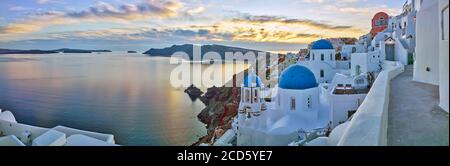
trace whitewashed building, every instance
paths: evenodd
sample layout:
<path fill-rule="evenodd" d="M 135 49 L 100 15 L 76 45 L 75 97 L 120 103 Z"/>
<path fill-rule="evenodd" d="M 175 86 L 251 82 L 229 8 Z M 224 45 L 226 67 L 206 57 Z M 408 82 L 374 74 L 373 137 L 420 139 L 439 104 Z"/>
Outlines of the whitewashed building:
<path fill-rule="evenodd" d="M 348 69 L 350 65 L 350 61 L 336 61 L 336 52 L 331 42 L 325 39 L 321 39 L 313 43 L 310 50 L 309 60 L 305 61 L 299 61 L 298 64 L 304 66 L 308 68 L 313 72 L 318 83 L 327 83 L 331 82 L 335 74 L 341 70 Z"/>
<path fill-rule="evenodd" d="M 417 41 L 415 51 L 414 75 L 413 79 L 417 81 L 440 86 L 439 87 L 440 106 L 446 111 L 449 112 L 449 98 L 448 94 L 449 88 L 449 45 L 448 41 L 449 35 L 449 17 L 448 0 L 440 0 L 434 1 L 423 1 L 419 5 L 417 13 L 417 25 L 416 29 Z"/>
<path fill-rule="evenodd" d="M 67 127 L 63 126 L 58 126 L 51 128 L 47 128 L 18 123 L 15 118 L 13 114 L 9 111 L 2 111 L 0 108 L 0 146 L 118 146 L 115 144 L 114 135 L 81 130 Z"/>

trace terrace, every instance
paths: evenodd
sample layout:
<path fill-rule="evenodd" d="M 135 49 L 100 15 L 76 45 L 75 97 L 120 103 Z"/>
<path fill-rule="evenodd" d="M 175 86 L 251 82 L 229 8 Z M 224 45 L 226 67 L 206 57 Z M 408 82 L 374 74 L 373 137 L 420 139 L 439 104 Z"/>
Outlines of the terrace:
<path fill-rule="evenodd" d="M 443 110 L 438 106 L 439 102 L 439 90 L 438 86 L 416 82 L 412 80 L 413 76 L 413 65 L 405 66 L 405 72 L 401 74 L 397 77 L 391 80 L 391 90 L 388 117 L 387 144 L 391 146 L 430 146 L 449 145 L 449 114 Z"/>

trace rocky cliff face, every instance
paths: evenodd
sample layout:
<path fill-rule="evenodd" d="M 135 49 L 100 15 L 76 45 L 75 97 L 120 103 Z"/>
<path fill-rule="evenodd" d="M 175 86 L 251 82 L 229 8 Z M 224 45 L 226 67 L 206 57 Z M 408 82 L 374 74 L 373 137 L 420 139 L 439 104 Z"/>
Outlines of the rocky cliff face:
<path fill-rule="evenodd" d="M 215 131 L 218 129 L 226 131 L 231 128 L 232 119 L 237 115 L 237 110 L 239 105 L 240 97 L 240 89 L 235 87 L 213 87 L 208 89 L 204 95 L 199 98 L 207 106 L 197 115 L 200 121 L 206 124 L 207 130 L 207 135 L 199 139 L 200 140 L 192 145 L 198 145 L 202 143 L 212 143 Z"/>

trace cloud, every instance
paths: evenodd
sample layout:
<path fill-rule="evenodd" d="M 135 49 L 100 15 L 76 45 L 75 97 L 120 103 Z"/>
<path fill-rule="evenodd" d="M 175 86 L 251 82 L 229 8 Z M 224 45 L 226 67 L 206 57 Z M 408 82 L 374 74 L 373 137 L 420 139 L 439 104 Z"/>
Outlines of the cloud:
<path fill-rule="evenodd" d="M 87 10 L 81 11 L 73 11 L 69 12 L 55 11 L 42 12 L 33 14 L 24 19 L 9 24 L 3 27 L 0 27 L 0 33 L 19 34 L 29 33 L 38 31 L 45 27 L 53 25 L 61 25 L 88 22 L 116 22 L 127 23 L 134 20 L 141 20 L 151 18 L 160 19 L 176 17 L 180 8 L 184 5 L 175 1 L 165 1 L 167 2 L 154 1 L 148 0 L 150 1 L 144 1 L 138 4 L 125 4 L 117 7 L 105 2 L 99 1 Z"/>
<path fill-rule="evenodd" d="M 177 1 L 157 1 L 149 0 L 134 4 L 124 3 L 118 6 L 98 0 L 94 5 L 85 10 L 79 11 L 51 11 L 35 13 L 27 18 L 9 24 L 0 28 L 0 36 L 1 40 L 17 40 L 25 38 L 33 37 L 41 39 L 94 39 L 117 40 L 152 40 L 157 39 L 167 41 L 204 41 L 208 42 L 215 41 L 224 41 L 290 43 L 306 44 L 321 38 L 346 37 L 357 37 L 367 32 L 352 26 L 332 24 L 328 22 L 269 15 L 254 15 L 238 13 L 227 15 L 230 18 L 220 17 L 204 22 L 198 18 L 204 18 L 206 8 L 197 6 L 193 8 L 186 7 Z M 123 23 L 122 28 L 117 28 L 86 30 L 80 31 L 35 33 L 28 35 L 30 33 L 39 31 L 48 26 L 73 24 L 86 23 L 108 22 Z M 176 21 L 176 23 L 165 21 L 164 24 L 151 24 L 147 22 L 139 25 L 131 24 L 133 20 L 149 20 L 149 18 L 156 19 L 185 18 L 196 22 L 185 21 Z M 21 35 L 23 38 L 16 37 Z M 211 17 L 217 16 L 212 14 Z"/>
<path fill-rule="evenodd" d="M 255 24 L 273 23 L 280 24 L 293 24 L 298 25 L 309 26 L 314 28 L 325 29 L 339 30 L 346 29 L 350 29 L 354 27 L 350 26 L 338 26 L 322 23 L 316 21 L 305 19 L 290 19 L 282 17 L 272 16 L 254 16 L 251 15 L 247 16 L 243 17 L 245 18 L 235 19 L 232 21 L 237 22 L 241 22 Z"/>
<path fill-rule="evenodd" d="M 382 11 L 389 13 L 391 15 L 397 15 L 402 11 L 396 8 L 378 7 L 371 7 L 373 8 L 365 7 L 360 8 L 350 7 L 346 7 L 338 8 L 330 6 L 326 8 L 328 8 L 334 11 L 339 12 L 352 14 L 361 15 L 372 16 L 376 13 Z"/>
<path fill-rule="evenodd" d="M 55 3 L 60 3 L 63 1 L 57 0 L 36 0 L 37 5 L 38 4 L 42 4 Z"/>
<path fill-rule="evenodd" d="M 360 2 L 360 0 L 304 0 L 302 1 L 306 3 L 323 4 L 327 3 L 338 4 L 354 4 Z"/>
<path fill-rule="evenodd" d="M 377 5 L 369 4 L 368 5 L 367 0 L 304 0 L 301 2 L 307 3 L 320 5 L 321 6 L 317 6 L 322 10 L 317 10 L 317 8 L 314 8 L 308 9 L 312 12 L 316 13 L 341 14 L 345 14 L 365 16 L 371 17 L 374 14 L 380 11 L 384 11 L 391 15 L 395 15 L 399 14 L 400 8 L 390 8 L 383 5 Z"/>
<path fill-rule="evenodd" d="M 43 27 L 49 25 L 61 24 L 65 24 L 69 23 L 62 17 L 65 14 L 60 12 L 54 11 L 47 11 L 49 12 L 36 13 L 34 16 L 35 19 L 26 19 L 22 21 L 11 23 L 5 26 L 1 27 L 0 26 L 0 31 L 1 33 L 12 34 L 20 34 L 32 32 L 40 30 Z"/>
<path fill-rule="evenodd" d="M 202 13 L 206 11 L 206 8 L 202 6 L 192 9 L 188 10 L 187 13 L 191 15 L 198 14 Z"/>
<path fill-rule="evenodd" d="M 233 40 L 244 41 L 269 42 L 294 43 L 305 44 L 321 38 L 351 37 L 357 37 L 367 32 L 366 31 L 352 26 L 344 25 L 337 25 L 329 23 L 306 19 L 290 18 L 280 16 L 260 15 L 256 15 L 243 14 L 240 17 L 219 23 L 219 29 L 227 31 L 233 34 Z"/>
<path fill-rule="evenodd" d="M 278 30 L 268 30 L 263 28 L 259 29 L 244 27 L 240 27 L 231 33 L 231 37 L 233 41 L 242 41 L 265 42 L 269 42 L 292 43 L 308 43 L 320 37 L 320 35 L 316 34 L 311 34 L 292 31 Z"/>
<path fill-rule="evenodd" d="M 98 1 L 94 7 L 90 7 L 89 10 L 78 12 L 70 12 L 65 15 L 71 18 L 94 19 L 99 18 L 106 19 L 133 20 L 160 17 L 158 18 L 162 18 L 173 17 L 177 15 L 177 10 L 183 6 L 181 3 L 173 1 L 164 2 L 152 1 L 146 1 L 145 3 L 135 4 L 126 4 L 121 6 L 117 8 L 106 2 Z"/>
<path fill-rule="evenodd" d="M 20 6 L 10 6 L 8 9 L 8 10 L 13 11 L 22 11 L 27 10 L 27 8 Z"/>

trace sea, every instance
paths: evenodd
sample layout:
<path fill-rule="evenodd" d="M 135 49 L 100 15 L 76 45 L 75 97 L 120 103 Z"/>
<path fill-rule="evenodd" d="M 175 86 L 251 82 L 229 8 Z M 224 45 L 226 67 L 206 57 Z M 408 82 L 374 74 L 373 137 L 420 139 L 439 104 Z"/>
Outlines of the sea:
<path fill-rule="evenodd" d="M 11 111 L 19 123 L 51 128 L 60 125 L 78 129 L 104 133 L 113 134 L 117 144 L 132 146 L 155 146 L 190 145 L 206 134 L 205 125 L 198 120 L 197 115 L 206 106 L 199 100 L 192 100 L 184 91 L 185 87 L 175 87 L 171 84 L 170 77 L 173 70 L 179 66 L 175 64 L 170 64 L 170 57 L 152 57 L 137 53 L 131 54 L 123 52 L 80 54 L 75 53 L 43 54 L 20 54 L 0 55 L 0 109 Z M 231 79 L 234 72 L 226 72 L 227 65 L 237 65 L 225 63 L 208 69 L 224 72 L 224 79 Z M 200 63 L 193 63 L 192 65 L 201 65 L 203 71 L 210 67 Z M 197 83 L 198 87 L 205 92 L 208 87 Z M 239 71 L 242 67 L 234 68 Z"/>

